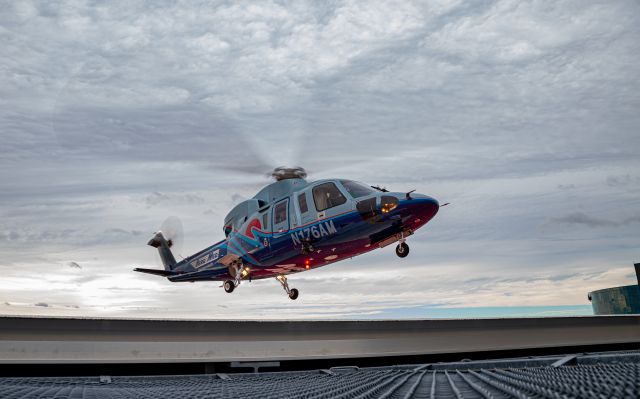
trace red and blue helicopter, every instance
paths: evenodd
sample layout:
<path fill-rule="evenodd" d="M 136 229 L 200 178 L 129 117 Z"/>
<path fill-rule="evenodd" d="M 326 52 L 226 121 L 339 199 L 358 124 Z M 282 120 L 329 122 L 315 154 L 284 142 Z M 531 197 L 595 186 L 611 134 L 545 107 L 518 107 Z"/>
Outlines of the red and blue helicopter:
<path fill-rule="evenodd" d="M 232 293 L 243 281 L 276 277 L 291 300 L 295 300 L 299 294 L 297 289 L 288 287 L 287 275 L 329 265 L 397 242 L 396 253 L 401 259 L 410 254 L 406 239 L 432 219 L 438 212 L 440 205 L 434 198 L 413 192 L 390 192 L 383 188 L 343 179 L 324 179 L 308 183 L 306 170 L 299 167 L 292 168 L 278 167 L 271 174 L 276 181 L 266 186 L 253 197 L 238 204 L 229 212 L 224 221 L 225 239 L 177 262 L 171 250 L 174 241 L 158 231 L 147 244 L 159 250 L 164 269 L 137 268 L 133 271 L 166 277 L 170 282 L 223 281 L 224 291 Z"/>

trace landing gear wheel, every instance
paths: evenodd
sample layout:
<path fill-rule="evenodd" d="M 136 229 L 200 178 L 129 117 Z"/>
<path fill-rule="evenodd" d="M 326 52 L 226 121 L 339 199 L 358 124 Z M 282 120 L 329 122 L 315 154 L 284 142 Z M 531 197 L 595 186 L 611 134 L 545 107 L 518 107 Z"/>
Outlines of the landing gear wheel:
<path fill-rule="evenodd" d="M 409 253 L 409 246 L 405 243 L 404 242 L 399 244 L 398 245 L 396 248 L 396 253 L 398 257 L 402 258 L 406 257 Z"/>
<path fill-rule="evenodd" d="M 231 280 L 226 280 L 223 285 L 224 289 L 227 293 L 230 293 L 234 291 L 235 287 L 235 283 Z"/>
<path fill-rule="evenodd" d="M 292 288 L 289 293 L 288 295 L 291 300 L 294 300 L 298 298 L 299 293 L 297 289 L 296 288 Z"/>

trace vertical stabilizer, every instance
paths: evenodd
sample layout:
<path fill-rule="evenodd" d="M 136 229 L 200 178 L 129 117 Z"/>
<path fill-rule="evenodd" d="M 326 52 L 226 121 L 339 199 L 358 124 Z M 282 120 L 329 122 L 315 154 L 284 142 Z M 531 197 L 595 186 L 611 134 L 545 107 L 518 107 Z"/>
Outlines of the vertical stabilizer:
<path fill-rule="evenodd" d="M 148 242 L 148 245 L 157 248 L 161 259 L 164 266 L 165 270 L 170 271 L 175 267 L 176 261 L 170 249 L 172 245 L 171 240 L 166 240 L 162 232 L 157 232 L 153 238 Z"/>

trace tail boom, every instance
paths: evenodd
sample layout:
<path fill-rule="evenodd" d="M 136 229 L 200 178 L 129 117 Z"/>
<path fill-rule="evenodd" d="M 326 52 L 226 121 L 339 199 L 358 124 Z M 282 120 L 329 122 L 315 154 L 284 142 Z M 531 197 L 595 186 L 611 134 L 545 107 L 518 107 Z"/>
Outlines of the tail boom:
<path fill-rule="evenodd" d="M 163 264 L 165 271 L 171 272 L 173 270 L 177 263 L 172 253 L 170 248 L 172 244 L 171 240 L 166 240 L 162 232 L 157 232 L 151 240 L 146 244 L 158 249 L 159 254 Z"/>

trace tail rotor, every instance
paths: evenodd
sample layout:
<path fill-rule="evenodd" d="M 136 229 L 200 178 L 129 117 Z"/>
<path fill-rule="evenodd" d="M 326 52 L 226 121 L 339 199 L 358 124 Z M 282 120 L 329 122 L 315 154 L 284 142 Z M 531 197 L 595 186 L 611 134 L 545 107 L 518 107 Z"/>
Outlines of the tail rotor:
<path fill-rule="evenodd" d="M 180 255 L 184 242 L 184 232 L 183 225 L 181 221 L 177 216 L 171 216 L 165 219 L 160 228 L 160 232 L 163 234 L 167 241 L 169 246 L 172 250 L 176 254 Z"/>

